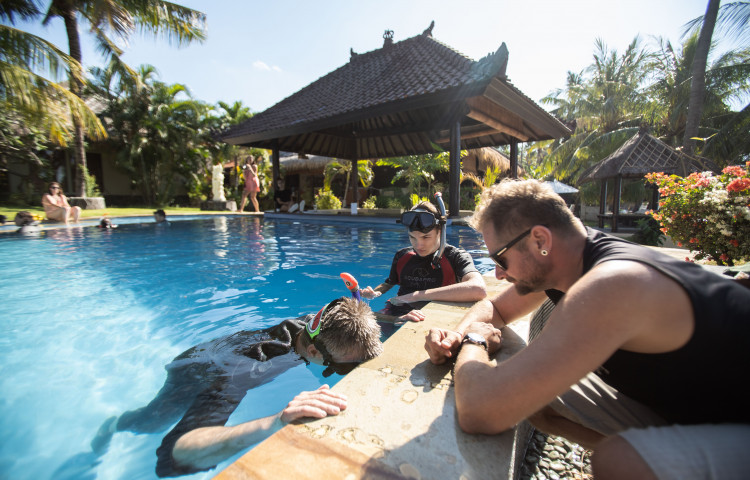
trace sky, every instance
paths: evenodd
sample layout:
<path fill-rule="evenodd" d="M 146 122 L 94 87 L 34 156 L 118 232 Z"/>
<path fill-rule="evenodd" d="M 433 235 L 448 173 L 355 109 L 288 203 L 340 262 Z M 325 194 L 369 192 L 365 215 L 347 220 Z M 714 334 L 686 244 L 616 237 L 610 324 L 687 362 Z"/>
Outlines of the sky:
<path fill-rule="evenodd" d="M 655 37 L 663 37 L 678 46 L 685 23 L 705 13 L 707 0 L 391 0 L 321 0 L 317 1 L 277 0 L 174 0 L 180 4 L 203 12 L 207 15 L 208 35 L 207 41 L 180 48 L 161 39 L 135 34 L 125 48 L 124 60 L 133 67 L 149 64 L 157 68 L 161 82 L 186 84 L 194 98 L 211 103 L 241 101 L 254 112 L 263 111 L 349 61 L 350 49 L 362 53 L 382 48 L 384 30 L 393 30 L 395 42 L 420 34 L 434 20 L 433 38 L 476 60 L 495 51 L 505 42 L 509 51 L 508 77 L 515 86 L 535 101 L 564 86 L 568 71 L 579 72 L 592 63 L 596 39 L 601 38 L 611 51 L 623 52 L 637 34 L 645 44 L 653 43 Z M 49 39 L 68 50 L 62 20 L 56 19 L 46 28 L 36 24 L 16 24 L 21 28 Z M 94 49 L 93 39 L 81 24 L 84 66 L 101 65 L 102 61 Z"/>

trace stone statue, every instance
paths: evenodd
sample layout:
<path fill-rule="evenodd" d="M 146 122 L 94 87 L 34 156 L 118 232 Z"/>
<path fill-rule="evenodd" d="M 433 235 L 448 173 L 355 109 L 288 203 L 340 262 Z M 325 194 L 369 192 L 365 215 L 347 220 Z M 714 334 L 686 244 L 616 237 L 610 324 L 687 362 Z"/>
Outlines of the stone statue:
<path fill-rule="evenodd" d="M 226 201 L 223 185 L 224 181 L 224 176 L 223 169 L 222 165 L 214 165 L 212 172 L 212 183 L 213 201 Z"/>

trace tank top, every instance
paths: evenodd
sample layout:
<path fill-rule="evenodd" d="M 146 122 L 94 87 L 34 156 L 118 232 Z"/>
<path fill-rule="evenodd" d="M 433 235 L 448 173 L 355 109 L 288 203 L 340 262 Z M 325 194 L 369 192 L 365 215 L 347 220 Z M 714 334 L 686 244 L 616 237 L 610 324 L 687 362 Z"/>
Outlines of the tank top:
<path fill-rule="evenodd" d="M 584 274 L 600 263 L 613 260 L 635 261 L 650 266 L 679 284 L 687 293 L 693 306 L 695 326 L 693 335 L 684 346 L 674 351 L 657 354 L 647 354 L 618 350 L 607 360 L 597 372 L 604 381 L 626 395 L 650 407 L 670 423 L 688 424 L 732 422 L 737 423 L 750 423 L 750 409 L 744 396 L 740 394 L 750 360 L 750 290 L 728 277 L 723 277 L 698 265 L 665 255 L 656 250 L 632 243 L 588 228 L 588 236 L 584 252 Z M 562 292 L 548 291 L 548 296 L 554 301 L 562 296 Z"/>

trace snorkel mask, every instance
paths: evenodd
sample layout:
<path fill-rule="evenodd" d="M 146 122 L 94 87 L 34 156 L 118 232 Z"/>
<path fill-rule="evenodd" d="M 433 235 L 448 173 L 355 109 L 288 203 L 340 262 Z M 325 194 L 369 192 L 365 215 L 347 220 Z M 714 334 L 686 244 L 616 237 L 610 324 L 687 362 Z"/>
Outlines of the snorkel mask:
<path fill-rule="evenodd" d="M 435 196 L 440 214 L 437 216 L 430 212 L 422 209 L 412 210 L 403 213 L 400 220 L 396 221 L 406 226 L 411 231 L 419 231 L 422 233 L 428 233 L 438 226 L 442 226 L 441 231 L 440 245 L 432 261 L 432 268 L 435 269 L 439 268 L 440 260 L 444 251 L 446 243 L 446 228 L 444 227 L 447 223 L 446 219 L 447 215 L 444 203 L 440 192 L 436 192 Z"/>

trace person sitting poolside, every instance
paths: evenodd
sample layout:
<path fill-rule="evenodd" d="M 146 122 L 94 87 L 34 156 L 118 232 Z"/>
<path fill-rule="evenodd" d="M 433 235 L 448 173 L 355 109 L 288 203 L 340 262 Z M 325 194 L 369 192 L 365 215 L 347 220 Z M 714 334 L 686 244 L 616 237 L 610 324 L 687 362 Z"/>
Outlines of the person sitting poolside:
<path fill-rule="evenodd" d="M 299 203 L 295 203 L 294 200 L 292 191 L 286 188 L 284 178 L 277 178 L 277 187 L 274 192 L 274 200 L 276 204 L 276 207 L 279 211 L 284 212 L 292 213 L 298 210 L 303 211 L 305 203 L 304 200 Z"/>
<path fill-rule="evenodd" d="M 42 204 L 44 208 L 47 219 L 53 221 L 64 222 L 67 226 L 72 218 L 75 223 L 79 222 L 81 211 L 80 207 L 71 207 L 68 202 L 67 198 L 63 193 L 59 182 L 51 182 L 48 187 L 49 193 L 45 193 L 42 197 Z"/>
<path fill-rule="evenodd" d="M 367 303 L 348 298 L 340 298 L 329 303 L 316 313 L 285 321 L 273 327 L 255 331 L 242 331 L 198 345 L 180 354 L 167 367 L 167 379 L 156 397 L 146 406 L 109 419 L 103 424 L 91 446 L 95 452 L 105 452 L 112 432 L 127 431 L 138 433 L 157 433 L 178 422 L 164 438 L 157 452 L 156 474 L 161 477 L 181 475 L 209 469 L 271 433 L 275 427 L 304 416 L 320 417 L 346 409 L 346 398 L 322 388 L 312 392 L 304 392 L 279 414 L 233 427 L 223 426 L 250 389 L 268 383 L 283 372 L 304 362 L 325 365 L 324 376 L 347 373 L 359 363 L 381 354 L 380 327 Z"/>
<path fill-rule="evenodd" d="M 447 244 L 438 262 L 435 257 L 440 251 L 442 227 L 437 209 L 431 202 L 422 202 L 401 216 L 401 223 L 407 228 L 411 246 L 399 250 L 394 256 L 389 276 L 385 281 L 373 289 L 370 285 L 361 291 L 363 297 L 370 299 L 375 298 L 388 291 L 395 285 L 399 285 L 398 296 L 391 298 L 379 313 L 391 316 L 396 316 L 403 320 L 420 321 L 424 320 L 424 314 L 419 310 L 430 301 L 436 300 L 459 302 L 474 302 L 486 297 L 485 283 L 482 275 L 478 272 L 470 255 L 462 249 Z M 434 268 L 436 262 L 438 267 Z"/>
<path fill-rule="evenodd" d="M 454 372 L 457 419 L 465 433 L 498 434 L 526 419 L 543 432 L 563 436 L 593 451 L 592 464 L 595 478 L 673 479 L 694 478 L 747 478 L 746 448 L 750 439 L 750 411 L 742 391 L 742 373 L 750 364 L 750 291 L 736 281 L 646 247 L 585 227 L 570 211 L 561 197 L 536 180 L 504 181 L 485 191 L 470 223 L 481 233 L 496 267 L 496 277 L 512 284 L 495 298 L 476 303 L 454 331 L 433 327 L 424 342 L 432 363 L 440 364 L 455 358 Z M 536 309 L 548 298 L 556 305 L 543 329 L 525 349 L 497 365 L 489 359 L 501 347 L 502 327 Z"/>

